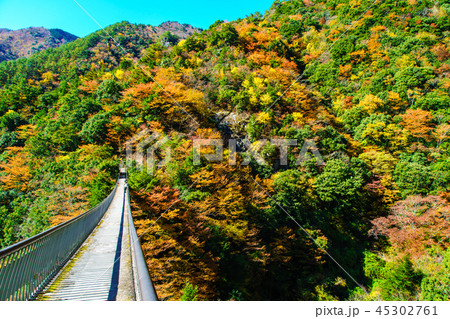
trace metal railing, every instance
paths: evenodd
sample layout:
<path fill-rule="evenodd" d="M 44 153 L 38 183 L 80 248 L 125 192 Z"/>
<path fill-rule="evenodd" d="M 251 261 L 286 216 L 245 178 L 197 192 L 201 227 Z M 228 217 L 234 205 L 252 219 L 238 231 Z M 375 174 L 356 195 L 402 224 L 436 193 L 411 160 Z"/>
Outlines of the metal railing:
<path fill-rule="evenodd" d="M 109 196 L 100 204 L 88 211 L 70 220 L 33 237 L 6 248 L 0 251 L 0 300 L 4 301 L 31 300 L 35 299 L 40 292 L 54 277 L 79 248 L 96 227 L 109 207 L 117 189 L 117 183 L 116 186 Z"/>
<path fill-rule="evenodd" d="M 135 227 L 134 226 L 130 203 L 129 186 L 125 189 L 127 199 L 126 202 L 128 211 L 129 225 L 129 229 L 131 245 L 131 251 L 133 268 L 134 282 L 136 297 L 136 301 L 159 301 L 154 287 L 150 277 L 148 269 Z"/>

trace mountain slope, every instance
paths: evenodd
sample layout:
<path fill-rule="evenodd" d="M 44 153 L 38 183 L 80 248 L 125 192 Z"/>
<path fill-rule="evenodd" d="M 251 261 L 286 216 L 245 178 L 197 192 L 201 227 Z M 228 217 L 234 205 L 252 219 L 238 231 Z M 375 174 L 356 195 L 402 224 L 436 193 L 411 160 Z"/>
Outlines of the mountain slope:
<path fill-rule="evenodd" d="M 154 33 L 156 37 L 164 35 L 164 33 L 169 32 L 173 34 L 181 39 L 185 39 L 195 33 L 201 33 L 202 29 L 194 27 L 190 25 L 186 24 L 181 24 L 177 22 L 171 21 L 166 21 L 155 27 L 153 26 L 148 26 L 149 33 Z"/>
<path fill-rule="evenodd" d="M 24 57 L 29 57 L 38 52 L 43 51 L 49 48 L 56 48 L 79 38 L 60 29 L 49 29 L 32 27 L 26 29 L 16 30 L 0 29 L 0 62 L 12 60 Z M 193 34 L 201 32 L 202 30 L 186 24 L 181 24 L 177 22 L 168 21 L 157 26 L 133 25 L 135 29 L 135 36 L 142 37 L 142 41 L 148 44 L 155 42 L 169 33 L 179 40 L 184 39 Z M 126 30 L 126 25 L 133 26 L 127 23 L 121 23 Z"/>
<path fill-rule="evenodd" d="M 77 37 L 69 33 L 59 29 L 48 29 L 40 27 L 31 27 L 26 29 L 16 30 L 0 29 L 0 62 L 24 57 L 28 57 L 37 52 L 39 52 L 49 48 L 54 48 L 66 43 L 74 41 Z"/>

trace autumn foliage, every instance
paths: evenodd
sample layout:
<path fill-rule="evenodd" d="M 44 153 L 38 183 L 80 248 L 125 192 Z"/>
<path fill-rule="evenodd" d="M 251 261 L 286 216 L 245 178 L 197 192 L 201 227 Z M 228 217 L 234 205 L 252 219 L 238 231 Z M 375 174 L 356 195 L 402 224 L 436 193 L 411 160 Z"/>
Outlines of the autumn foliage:
<path fill-rule="evenodd" d="M 438 247 L 444 251 L 450 246 L 450 226 L 447 221 L 450 215 L 450 205 L 443 199 L 438 196 L 430 196 L 426 197 L 416 196 L 410 196 L 405 200 L 398 202 L 392 209 L 392 214 L 386 217 L 377 218 L 373 221 L 374 227 L 371 231 L 371 234 L 377 236 L 386 236 L 399 256 L 409 255 L 415 258 L 419 258 L 429 250 L 434 247 Z"/>
<path fill-rule="evenodd" d="M 172 160 L 149 168 L 132 161 L 127 162 L 135 224 L 156 290 L 162 300 L 409 300 L 448 299 L 449 231 L 448 226 L 450 123 L 449 7 L 441 1 L 327 1 L 276 1 L 268 12 L 229 22 L 218 21 L 209 28 L 184 39 L 170 32 L 155 38 L 152 27 L 124 22 L 107 27 L 107 32 L 115 37 L 117 43 L 100 31 L 59 48 L 0 65 L 0 246 L 8 246 L 67 220 L 102 201 L 114 186 L 120 161 L 125 162 L 125 143 L 148 130 L 159 136 L 162 146 L 152 139 L 143 151 L 152 152 L 158 163 L 170 155 Z M 194 155 L 194 142 L 209 138 L 224 146 L 223 159 L 208 160 L 218 147 L 204 146 Z M 287 162 L 281 161 L 280 139 L 290 140 Z M 303 146 L 314 145 L 299 161 Z M 318 161 L 313 150 L 321 154 Z"/>

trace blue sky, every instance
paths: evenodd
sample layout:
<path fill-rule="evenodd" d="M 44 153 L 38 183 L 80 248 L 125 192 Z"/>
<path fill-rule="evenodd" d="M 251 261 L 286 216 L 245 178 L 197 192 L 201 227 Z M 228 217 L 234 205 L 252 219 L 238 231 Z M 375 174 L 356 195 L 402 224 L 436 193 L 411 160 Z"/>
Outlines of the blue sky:
<path fill-rule="evenodd" d="M 219 19 L 229 21 L 244 17 L 258 11 L 262 13 L 269 9 L 274 0 L 188 0 L 105 0 L 75 0 L 84 8 L 103 26 L 126 20 L 133 23 L 140 23 L 156 25 L 168 20 L 191 24 L 205 29 Z M 73 0 L 0 0 L 0 28 L 19 29 L 33 26 L 51 28 L 59 28 L 81 37 L 100 29 L 77 5 Z"/>

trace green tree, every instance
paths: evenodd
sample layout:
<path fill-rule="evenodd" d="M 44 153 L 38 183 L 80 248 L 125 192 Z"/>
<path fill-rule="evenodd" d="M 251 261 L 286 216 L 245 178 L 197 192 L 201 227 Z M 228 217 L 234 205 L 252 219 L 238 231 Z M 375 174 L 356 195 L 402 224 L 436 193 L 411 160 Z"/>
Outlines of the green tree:
<path fill-rule="evenodd" d="M 349 164 L 340 159 L 334 159 L 327 162 L 323 173 L 318 176 L 315 182 L 315 187 L 321 200 L 328 202 L 354 198 L 361 192 L 367 178 L 367 169 L 365 163 L 358 159 L 352 158 Z"/>
<path fill-rule="evenodd" d="M 106 113 L 100 113 L 93 116 L 87 120 L 83 126 L 81 131 L 79 134 L 81 138 L 85 141 L 89 143 L 103 143 L 107 136 L 107 125 L 110 120 L 110 115 Z"/>
<path fill-rule="evenodd" d="M 187 282 L 186 283 L 183 289 L 183 293 L 180 299 L 182 301 L 196 301 L 197 299 L 198 286 L 193 286 L 191 283 Z"/>
<path fill-rule="evenodd" d="M 439 271 L 432 273 L 424 278 L 421 285 L 421 300 L 440 301 L 448 301 L 450 297 L 450 249 L 443 254 L 443 257 Z"/>
<path fill-rule="evenodd" d="M 432 180 L 429 167 L 425 165 L 426 161 L 423 154 L 418 153 L 410 158 L 403 156 L 396 166 L 393 175 L 395 181 L 400 190 L 403 197 L 407 197 L 408 195 L 419 194 L 426 194 L 430 191 Z"/>
<path fill-rule="evenodd" d="M 172 45 L 174 45 L 178 43 L 180 39 L 177 35 L 173 34 L 169 31 L 166 31 L 162 36 L 163 42 L 166 42 Z"/>
<path fill-rule="evenodd" d="M 417 296 L 423 276 L 421 272 L 415 269 L 409 257 L 404 257 L 403 259 L 387 263 L 385 267 L 382 269 L 380 278 L 376 279 L 374 282 L 374 288 L 379 292 L 382 299 L 387 301 L 398 300 L 416 300 Z"/>

